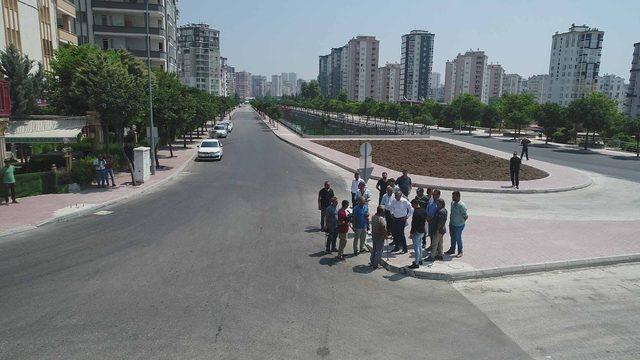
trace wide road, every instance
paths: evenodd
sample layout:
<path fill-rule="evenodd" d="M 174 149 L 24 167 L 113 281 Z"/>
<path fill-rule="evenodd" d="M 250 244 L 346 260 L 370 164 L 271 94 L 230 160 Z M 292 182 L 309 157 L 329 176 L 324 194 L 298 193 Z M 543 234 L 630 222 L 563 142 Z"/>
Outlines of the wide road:
<path fill-rule="evenodd" d="M 113 214 L 93 215 L 0 240 L 0 359 L 295 359 L 318 358 L 345 359 L 529 359 L 524 351 L 450 284 L 407 278 L 382 271 L 369 272 L 364 255 L 338 263 L 323 254 L 323 235 L 314 230 L 318 224 L 317 192 L 325 178 L 333 181 L 341 199 L 348 196 L 342 177 L 274 137 L 247 108 L 234 115 L 234 131 L 226 141 L 223 161 L 191 163 L 180 177 L 162 189 L 137 200 L 107 209 Z"/>
<path fill-rule="evenodd" d="M 589 150 L 566 148 L 551 144 L 535 143 L 529 145 L 529 157 L 535 159 L 610 176 L 622 179 L 640 182 L 640 158 L 625 156 L 607 155 L 595 152 Z M 474 136 L 464 132 L 460 133 L 441 132 L 432 130 L 432 135 L 454 139 L 510 153 L 517 149 L 520 155 L 521 148 L 518 143 L 511 138 L 499 136 L 490 138 L 487 136 Z"/>

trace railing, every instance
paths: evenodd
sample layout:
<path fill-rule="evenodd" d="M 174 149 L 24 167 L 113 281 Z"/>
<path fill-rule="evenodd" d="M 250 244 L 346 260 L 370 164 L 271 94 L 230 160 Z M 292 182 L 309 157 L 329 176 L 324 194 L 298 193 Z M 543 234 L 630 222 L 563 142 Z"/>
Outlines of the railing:
<path fill-rule="evenodd" d="M 110 1 L 100 0 L 92 0 L 91 4 L 94 9 L 99 8 L 115 9 L 130 10 L 138 10 L 145 11 L 147 5 L 143 2 L 139 3 L 123 2 Z M 164 7 L 159 4 L 148 4 L 149 11 L 164 12 Z"/>
<path fill-rule="evenodd" d="M 127 49 L 131 54 L 137 57 L 146 58 L 147 56 L 147 50 Z M 166 56 L 166 52 L 162 51 L 150 51 L 150 57 L 153 58 L 163 59 L 166 60 L 167 54 Z"/>
<path fill-rule="evenodd" d="M 98 25 L 94 25 L 93 28 L 94 32 L 118 33 L 139 34 L 146 35 L 147 31 L 146 27 L 126 26 L 118 26 Z M 156 35 L 165 36 L 165 31 L 163 28 L 153 27 L 149 27 L 149 34 Z"/>

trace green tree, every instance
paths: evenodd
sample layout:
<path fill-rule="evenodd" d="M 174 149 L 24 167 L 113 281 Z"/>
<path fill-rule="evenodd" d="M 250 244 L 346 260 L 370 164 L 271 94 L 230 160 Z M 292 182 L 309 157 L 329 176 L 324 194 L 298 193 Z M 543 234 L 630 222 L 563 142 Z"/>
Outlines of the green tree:
<path fill-rule="evenodd" d="M 489 136 L 492 137 L 492 129 L 498 126 L 500 122 L 500 117 L 499 113 L 494 104 L 486 106 L 484 110 L 480 121 L 482 126 L 489 128 Z"/>
<path fill-rule="evenodd" d="M 624 129 L 625 133 L 631 136 L 635 137 L 636 143 L 636 153 L 637 157 L 640 157 L 640 116 L 634 118 L 630 117 L 626 117 L 624 124 Z"/>
<path fill-rule="evenodd" d="M 588 148 L 588 136 L 590 132 L 595 136 L 595 132 L 607 130 L 612 124 L 614 120 L 618 115 L 617 106 L 616 102 L 604 94 L 600 93 L 593 93 L 585 97 L 575 100 L 568 105 L 567 112 L 568 120 L 573 123 L 576 129 L 581 126 L 585 132 L 584 150 Z"/>
<path fill-rule="evenodd" d="M 313 99 L 320 96 L 321 93 L 320 90 L 319 84 L 317 80 L 312 80 L 308 82 L 304 88 L 301 87 L 301 97 L 304 99 Z"/>
<path fill-rule="evenodd" d="M 4 51 L 0 51 L 0 73 L 7 79 L 10 89 L 11 106 L 12 114 L 18 116 L 31 114 L 37 111 L 37 100 L 41 98 L 44 86 L 44 72 L 41 64 L 37 63 L 36 71 L 32 71 L 36 62 L 29 59 L 28 55 L 23 55 L 12 43 Z"/>
<path fill-rule="evenodd" d="M 538 125 L 544 129 L 543 132 L 545 136 L 545 142 L 547 145 L 549 140 L 557 130 L 566 126 L 566 109 L 559 104 L 551 103 L 539 104 L 536 117 Z"/>
<path fill-rule="evenodd" d="M 530 125 L 537 111 L 537 104 L 534 98 L 531 94 L 508 94 L 503 96 L 494 103 L 501 117 L 506 123 L 510 127 L 515 130 L 513 134 L 515 139 L 516 133 L 520 133 L 522 129 Z"/>
<path fill-rule="evenodd" d="M 451 106 L 456 111 L 457 119 L 456 119 L 461 131 L 463 125 L 469 126 L 469 133 L 471 133 L 471 124 L 473 124 L 480 119 L 484 105 L 474 96 L 470 94 L 461 94 L 452 101 Z"/>
<path fill-rule="evenodd" d="M 337 100 L 343 103 L 346 103 L 348 100 L 348 96 L 346 92 L 344 91 L 340 91 L 337 96 Z"/>

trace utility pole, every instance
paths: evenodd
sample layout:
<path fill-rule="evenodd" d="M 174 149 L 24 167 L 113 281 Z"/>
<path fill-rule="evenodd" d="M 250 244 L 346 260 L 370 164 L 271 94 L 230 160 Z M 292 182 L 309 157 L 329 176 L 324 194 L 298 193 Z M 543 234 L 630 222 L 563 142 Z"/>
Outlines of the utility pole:
<path fill-rule="evenodd" d="M 150 36 L 149 27 L 150 19 L 149 4 L 149 0 L 146 0 L 146 34 L 147 54 L 148 76 L 149 100 L 149 112 L 150 132 L 149 136 L 151 149 L 150 153 L 151 161 L 151 174 L 155 175 L 156 166 L 155 161 L 155 149 L 156 147 L 154 133 L 153 103 L 151 66 L 150 47 Z"/>

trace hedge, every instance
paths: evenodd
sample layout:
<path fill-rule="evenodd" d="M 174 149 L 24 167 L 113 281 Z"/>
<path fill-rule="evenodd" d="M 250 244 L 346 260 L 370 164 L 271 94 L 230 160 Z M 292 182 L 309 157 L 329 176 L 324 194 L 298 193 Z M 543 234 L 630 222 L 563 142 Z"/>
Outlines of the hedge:
<path fill-rule="evenodd" d="M 59 181 L 60 175 L 49 172 L 42 172 L 38 173 L 15 174 L 16 186 L 16 194 L 19 198 L 44 194 L 60 193 L 64 193 L 68 192 L 68 185 L 63 184 Z M 5 189 L 3 185 L 0 190 L 0 194 L 4 197 L 5 193 Z"/>

